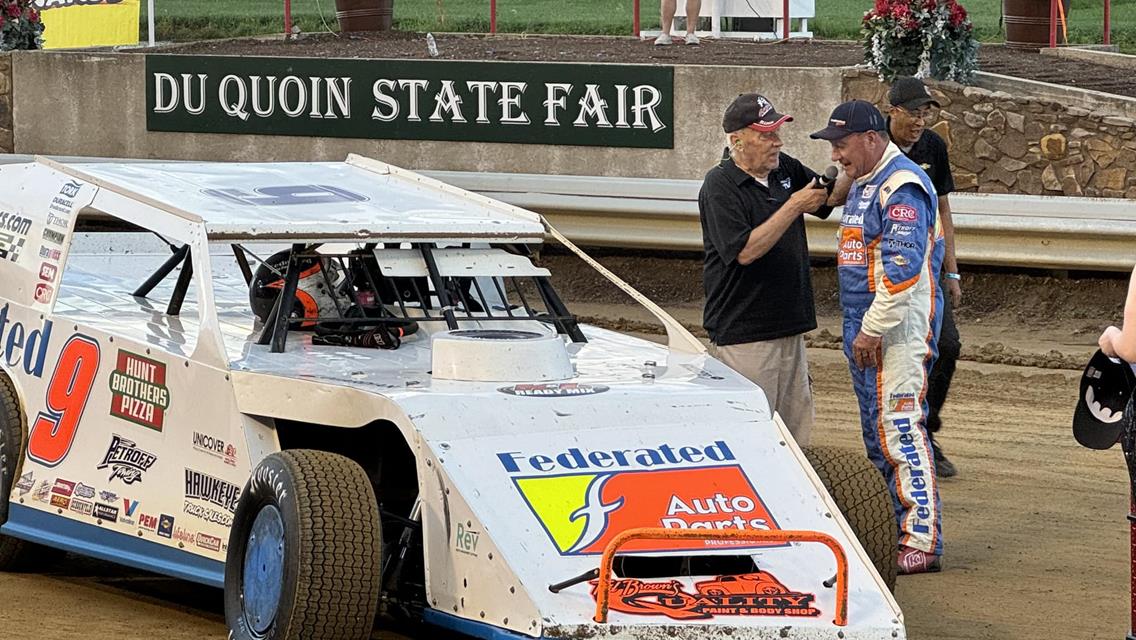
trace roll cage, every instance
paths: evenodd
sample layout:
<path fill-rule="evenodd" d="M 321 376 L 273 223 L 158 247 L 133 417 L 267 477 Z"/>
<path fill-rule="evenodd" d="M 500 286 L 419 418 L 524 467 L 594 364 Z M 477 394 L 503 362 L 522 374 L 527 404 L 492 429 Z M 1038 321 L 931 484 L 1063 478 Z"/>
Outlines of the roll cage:
<path fill-rule="evenodd" d="M 531 251 L 523 244 L 441 247 L 434 243 L 418 242 L 405 244 L 364 243 L 361 248 L 342 251 L 339 244 L 297 243 L 288 247 L 288 258 L 283 274 L 283 285 L 257 339 L 257 344 L 270 346 L 271 353 L 284 352 L 289 330 L 300 327 L 343 331 L 398 327 L 421 322 L 444 323 L 449 330 L 461 329 L 464 322 L 538 321 L 553 326 L 559 334 L 568 336 L 573 342 L 587 342 L 574 315 L 570 313 L 550 282 L 548 272 L 531 265 Z M 290 317 L 296 299 L 302 261 L 318 260 L 326 287 L 344 292 L 349 304 L 334 296 L 336 315 L 313 318 Z M 170 244 L 172 255 L 132 293 L 144 298 L 180 265 L 180 270 L 166 314 L 178 316 L 192 280 L 191 247 Z M 268 264 L 243 244 L 232 243 L 231 248 L 246 284 L 252 286 L 255 274 L 251 261 Z M 330 278 L 331 265 L 346 276 L 344 282 L 333 284 Z M 443 257 L 449 269 L 439 267 L 439 256 Z M 469 275 L 458 275 L 459 268 L 469 271 Z"/>

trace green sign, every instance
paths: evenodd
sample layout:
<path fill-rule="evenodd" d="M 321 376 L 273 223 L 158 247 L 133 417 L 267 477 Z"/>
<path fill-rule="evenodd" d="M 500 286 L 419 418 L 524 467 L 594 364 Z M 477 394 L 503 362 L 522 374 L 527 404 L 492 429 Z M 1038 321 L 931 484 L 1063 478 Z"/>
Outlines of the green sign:
<path fill-rule="evenodd" d="M 419 140 L 438 140 L 654 148 L 673 148 L 673 68 L 654 66 L 291 58 L 153 55 L 146 56 L 147 130 L 154 131 Z"/>

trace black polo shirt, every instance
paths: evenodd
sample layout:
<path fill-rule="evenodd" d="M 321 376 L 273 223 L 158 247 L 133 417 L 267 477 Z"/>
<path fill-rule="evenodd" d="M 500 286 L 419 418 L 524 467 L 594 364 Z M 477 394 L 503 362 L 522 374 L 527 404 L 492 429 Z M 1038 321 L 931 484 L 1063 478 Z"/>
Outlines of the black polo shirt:
<path fill-rule="evenodd" d="M 926 172 L 935 188 L 938 196 L 945 196 L 954 191 L 953 177 L 951 172 L 948 152 L 946 143 L 938 134 L 930 129 L 925 128 L 920 137 L 910 150 L 903 152 Z M 890 117 L 887 122 L 888 131 L 890 136 Z"/>
<path fill-rule="evenodd" d="M 816 328 L 815 313 L 805 226 L 802 217 L 796 218 L 783 235 L 766 254 L 748 265 L 738 264 L 737 257 L 746 244 L 753 229 L 764 222 L 786 202 L 792 193 L 804 187 L 818 175 L 787 154 L 781 153 L 779 167 L 769 174 L 767 187 L 761 184 L 726 157 L 706 174 L 699 196 L 699 208 L 704 244 L 704 288 L 706 298 L 703 323 L 713 343 L 720 346 L 766 340 L 800 334 Z M 832 209 L 826 206 L 817 211 L 818 217 L 827 217 Z"/>

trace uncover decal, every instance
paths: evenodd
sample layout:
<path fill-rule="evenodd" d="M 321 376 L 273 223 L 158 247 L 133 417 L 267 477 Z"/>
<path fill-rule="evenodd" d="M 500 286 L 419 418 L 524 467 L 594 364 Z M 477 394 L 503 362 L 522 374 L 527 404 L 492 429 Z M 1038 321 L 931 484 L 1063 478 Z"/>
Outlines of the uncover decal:
<path fill-rule="evenodd" d="M 515 487 L 561 555 L 598 555 L 619 531 L 639 527 L 658 527 L 678 529 L 702 529 L 779 530 L 776 522 L 741 467 L 733 463 L 711 466 L 683 466 L 660 469 L 619 469 L 615 467 L 650 467 L 736 460 L 724 440 L 705 447 L 675 447 L 665 444 L 653 449 L 588 451 L 572 448 L 555 456 L 537 455 L 526 458 L 517 452 L 499 453 L 498 457 L 512 477 Z M 628 543 L 622 549 L 632 552 L 654 552 L 728 547 L 743 548 L 782 546 L 782 543 L 759 543 L 747 541 L 641 540 Z M 579 473 L 550 473 L 563 469 L 595 471 Z M 522 465 L 542 475 L 528 475 Z"/>
<path fill-rule="evenodd" d="M 750 616 L 815 617 L 821 614 L 813 605 L 816 595 L 792 590 L 767 571 L 758 571 L 750 574 L 718 576 L 714 579 L 694 583 L 695 594 L 688 592 L 679 580 L 649 582 L 636 579 L 617 579 L 610 585 L 609 610 L 638 615 L 659 615 L 678 620 L 708 619 L 717 616 Z M 598 581 L 592 581 L 592 597 L 597 597 Z"/>
<path fill-rule="evenodd" d="M 123 419 L 162 432 L 165 410 L 169 407 L 170 397 L 169 391 L 166 385 L 166 365 L 161 362 L 119 349 L 116 367 L 110 377 L 110 387 L 112 394 L 110 414 Z"/>

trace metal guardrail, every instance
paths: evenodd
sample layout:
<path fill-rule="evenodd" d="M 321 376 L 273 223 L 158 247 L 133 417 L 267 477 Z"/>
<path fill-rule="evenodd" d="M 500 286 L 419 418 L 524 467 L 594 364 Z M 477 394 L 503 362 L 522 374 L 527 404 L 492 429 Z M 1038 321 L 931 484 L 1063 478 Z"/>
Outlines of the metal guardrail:
<path fill-rule="evenodd" d="M 430 177 L 542 214 L 572 241 L 580 245 L 669 250 L 702 251 L 702 242 L 697 203 L 700 180 L 433 171 L 421 171 Z M 1136 201 L 1117 199 L 959 193 L 951 195 L 958 259 L 965 264 L 1067 269 L 1129 271 L 1136 262 Z M 825 221 L 806 216 L 810 251 L 815 255 L 835 256 L 839 208 Z M 32 161 L 28 155 L 0 155 L 0 164 Z M 63 162 L 121 161 L 108 158 L 52 157 Z"/>
<path fill-rule="evenodd" d="M 701 251 L 702 241 L 696 200 L 701 181 L 635 178 L 426 171 L 433 178 L 546 215 L 552 224 L 577 244 L 593 246 Z M 1136 200 L 991 194 L 955 193 L 950 197 L 956 233 L 956 249 L 960 263 L 1041 268 L 1128 271 L 1136 264 Z M 826 221 L 806 216 L 810 250 L 814 255 L 835 256 L 839 208 Z"/>

